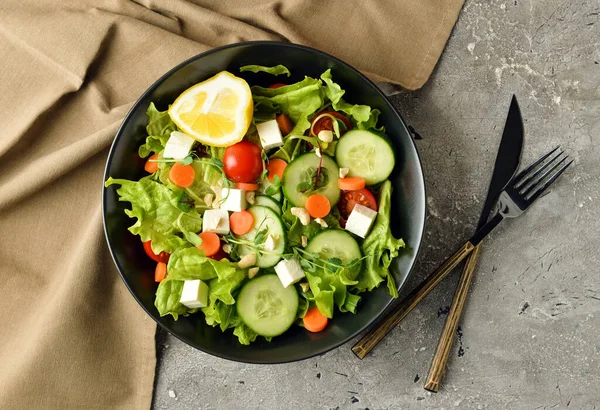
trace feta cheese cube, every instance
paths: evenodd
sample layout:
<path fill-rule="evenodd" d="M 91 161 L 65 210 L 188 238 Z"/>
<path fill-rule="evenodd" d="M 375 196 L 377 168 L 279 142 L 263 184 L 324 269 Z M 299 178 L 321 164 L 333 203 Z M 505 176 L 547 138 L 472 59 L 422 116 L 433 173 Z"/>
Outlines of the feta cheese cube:
<path fill-rule="evenodd" d="M 221 193 L 222 202 L 220 206 L 220 209 L 234 212 L 238 212 L 247 209 L 247 202 L 246 198 L 245 191 L 239 189 L 231 188 L 222 188 Z"/>
<path fill-rule="evenodd" d="M 190 152 L 195 140 L 191 137 L 181 132 L 177 131 L 173 131 L 168 139 L 163 153 L 163 157 L 167 158 L 171 158 L 177 160 L 184 159 Z"/>
<path fill-rule="evenodd" d="M 227 234 L 230 230 L 229 221 L 229 214 L 227 210 L 219 209 L 209 209 L 205 211 L 203 219 L 203 232 L 214 232 L 218 234 L 223 235 Z"/>
<path fill-rule="evenodd" d="M 297 282 L 305 277 L 305 275 L 300 265 L 300 264 L 296 258 L 292 258 L 290 259 L 282 259 L 274 268 L 283 286 L 286 287 Z"/>
<path fill-rule="evenodd" d="M 280 128 L 276 120 L 271 120 L 266 122 L 262 123 L 256 125 L 257 130 L 262 146 L 264 150 L 268 150 L 272 148 L 278 147 L 283 145 L 283 140 Z"/>
<path fill-rule="evenodd" d="M 366 236 L 372 225 L 377 216 L 377 212 L 363 205 L 358 204 L 357 203 L 350 214 L 346 223 L 345 229 L 363 238 Z"/>
<path fill-rule="evenodd" d="M 207 306 L 208 296 L 208 288 L 207 284 L 200 280 L 185 280 L 184 283 L 182 293 L 180 299 L 180 303 L 190 308 L 199 308 Z"/>

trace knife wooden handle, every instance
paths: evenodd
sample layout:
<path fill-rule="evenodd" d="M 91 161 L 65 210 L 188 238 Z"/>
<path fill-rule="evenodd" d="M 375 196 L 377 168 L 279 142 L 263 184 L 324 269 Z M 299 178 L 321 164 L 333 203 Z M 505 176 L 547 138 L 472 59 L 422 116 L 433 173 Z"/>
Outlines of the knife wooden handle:
<path fill-rule="evenodd" d="M 424 388 L 432 392 L 438 392 L 441 380 L 445 371 L 449 356 L 455 337 L 458 324 L 462 314 L 476 265 L 481 245 L 477 245 L 469 256 L 466 263 L 459 281 L 447 319 L 434 356 Z"/>
<path fill-rule="evenodd" d="M 366 333 L 352 348 L 352 350 L 358 358 L 363 359 L 380 341 L 418 305 L 462 260 L 472 252 L 475 247 L 471 242 L 468 241 L 460 248 L 431 274 L 418 286 L 398 305 L 381 321 Z"/>

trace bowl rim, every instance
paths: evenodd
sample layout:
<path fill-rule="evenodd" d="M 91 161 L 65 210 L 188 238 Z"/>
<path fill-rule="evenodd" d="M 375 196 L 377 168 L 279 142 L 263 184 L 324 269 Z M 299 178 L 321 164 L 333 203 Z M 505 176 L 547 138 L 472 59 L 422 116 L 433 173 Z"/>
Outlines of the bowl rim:
<path fill-rule="evenodd" d="M 194 61 L 211 54 L 220 52 L 225 49 L 256 45 L 285 47 L 307 51 L 321 55 L 344 66 L 356 74 L 376 90 L 382 99 L 397 116 L 408 135 L 412 135 L 402 115 L 397 111 L 388 98 L 376 84 L 357 69 L 345 62 L 323 51 L 307 46 L 292 43 L 276 41 L 246 41 L 229 44 L 211 49 L 193 56 L 176 65 L 151 84 L 140 96 L 135 102 L 124 117 L 115 135 L 108 154 L 104 172 L 104 178 L 102 187 L 102 217 L 104 234 L 111 257 L 123 282 L 140 307 L 164 330 L 186 344 L 202 352 L 219 358 L 236 362 L 252 364 L 276 364 L 289 363 L 309 359 L 336 349 L 375 324 L 389 309 L 395 300 L 391 297 L 377 316 L 361 328 L 327 348 L 320 349 L 302 357 L 269 361 L 263 361 L 240 358 L 215 351 L 210 351 L 191 343 L 169 329 L 144 306 L 129 284 L 123 273 L 123 269 L 118 262 L 109 239 L 106 210 L 107 198 L 107 189 L 104 184 L 108 177 L 108 172 L 113 160 L 113 152 L 126 124 L 132 113 L 136 110 L 143 100 L 168 78 L 177 71 Z M 427 219 L 427 193 L 424 172 L 419 152 L 413 138 L 409 138 L 417 158 L 418 174 L 423 182 L 421 187 L 423 196 L 423 218 L 421 222 L 422 229 L 419 233 L 418 245 L 414 252 L 413 260 L 403 282 L 396 285 L 399 293 L 404 287 L 413 271 L 422 249 L 422 245 Z"/>

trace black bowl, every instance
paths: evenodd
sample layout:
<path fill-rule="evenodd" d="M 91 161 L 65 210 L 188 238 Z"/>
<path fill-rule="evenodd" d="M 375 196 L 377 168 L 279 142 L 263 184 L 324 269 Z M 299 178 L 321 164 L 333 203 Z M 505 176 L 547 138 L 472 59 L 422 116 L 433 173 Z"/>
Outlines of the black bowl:
<path fill-rule="evenodd" d="M 230 45 L 209 51 L 187 60 L 164 75 L 143 94 L 124 119 L 111 148 L 104 176 L 136 180 L 144 176 L 143 161 L 137 154 L 138 147 L 145 138 L 146 110 L 150 102 L 154 102 L 159 110 L 165 110 L 181 92 L 223 70 L 227 70 L 246 79 L 251 84 L 267 85 L 275 79 L 267 74 L 239 73 L 239 66 L 250 64 L 269 66 L 283 64 L 291 70 L 293 76 L 285 81 L 297 81 L 306 76 L 317 77 L 327 69 L 331 69 L 334 80 L 346 91 L 345 100 L 352 103 L 366 104 L 381 111 L 380 124 L 384 126 L 396 149 L 397 163 L 391 178 L 393 184 L 392 219 L 394 233 L 405 240 L 407 247 L 391 265 L 399 290 L 406 281 L 415 261 L 422 239 L 425 217 L 425 192 L 423 172 L 415 145 L 403 120 L 379 89 L 363 75 L 345 63 L 321 51 L 292 44 L 272 42 L 250 42 Z M 125 204 L 119 202 L 114 188 L 103 189 L 103 217 L 106 236 L 111 254 L 124 282 L 140 305 L 159 325 L 189 345 L 216 356 L 241 362 L 260 363 L 279 363 L 303 359 L 324 353 L 342 344 L 358 334 L 378 318 L 392 301 L 384 284 L 374 292 L 364 294 L 357 314 L 336 314 L 326 331 L 314 334 L 296 326 L 270 343 L 260 340 L 248 346 L 240 345 L 230 331 L 222 333 L 219 328 L 207 326 L 201 313 L 175 321 L 170 317 L 160 317 L 154 306 L 154 297 L 157 286 L 153 280 L 154 265 L 144 252 L 139 238 L 132 235 L 127 229 L 134 222 L 124 214 Z"/>

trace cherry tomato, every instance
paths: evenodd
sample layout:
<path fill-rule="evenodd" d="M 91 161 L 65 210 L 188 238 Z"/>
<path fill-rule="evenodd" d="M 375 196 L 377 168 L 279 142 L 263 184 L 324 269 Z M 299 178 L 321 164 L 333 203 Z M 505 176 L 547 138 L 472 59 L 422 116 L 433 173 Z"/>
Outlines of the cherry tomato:
<path fill-rule="evenodd" d="M 325 111 L 318 114 L 314 117 L 312 121 L 311 126 L 313 130 L 313 136 L 317 136 L 321 130 L 333 130 L 333 121 L 330 117 L 321 115 L 328 114 L 343 121 L 347 129 L 345 130 L 340 129 L 340 134 L 343 135 L 344 133 L 352 128 L 352 124 L 346 116 L 335 111 Z"/>
<path fill-rule="evenodd" d="M 342 191 L 340 199 L 337 205 L 341 215 L 340 222 L 343 228 L 347 220 L 355 205 L 359 204 L 377 211 L 377 203 L 374 195 L 366 188 L 355 190 L 356 191 Z"/>
<path fill-rule="evenodd" d="M 259 177 L 263 170 L 263 167 L 261 155 L 262 149 L 257 145 L 248 141 L 242 141 L 228 147 L 225 151 L 223 159 L 224 167 L 224 172 L 229 179 L 235 182 L 253 183 Z"/>
<path fill-rule="evenodd" d="M 283 83 L 275 83 L 271 85 L 267 88 L 273 89 L 276 89 L 287 85 Z"/>
<path fill-rule="evenodd" d="M 153 252 L 151 245 L 151 241 L 147 241 L 143 242 L 143 247 L 147 255 L 152 259 L 157 262 L 167 263 L 169 261 L 170 255 L 170 254 L 164 251 L 160 252 L 158 255 Z"/>

